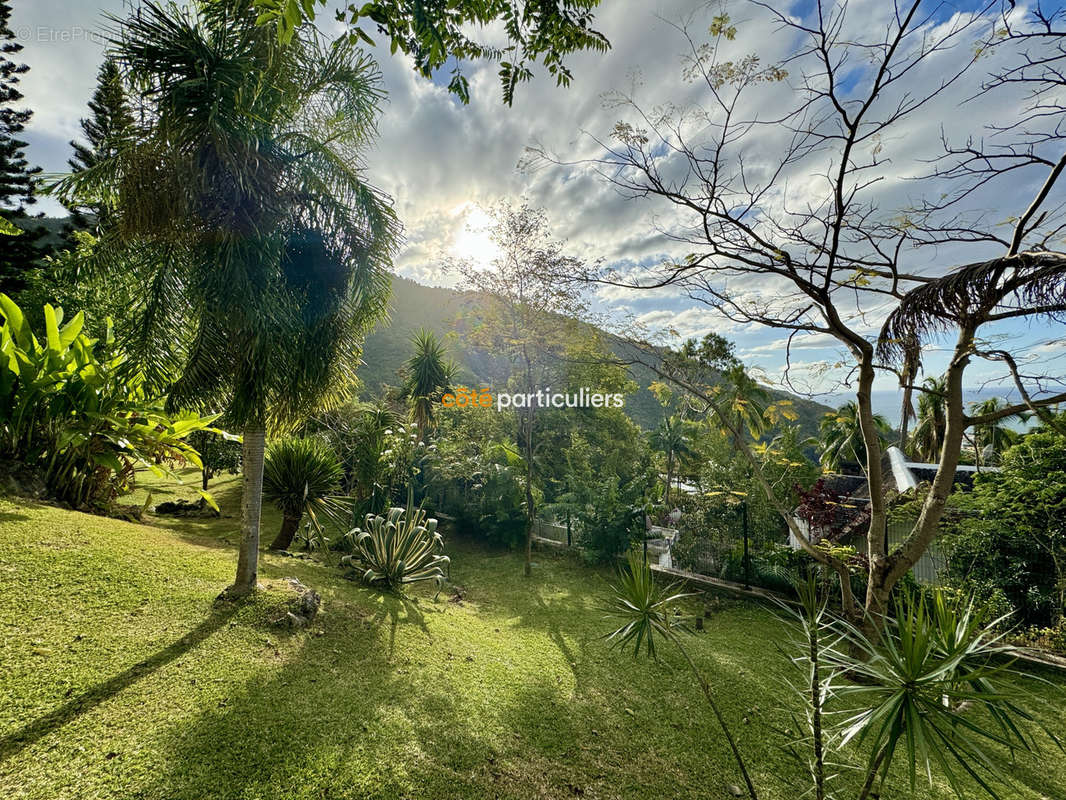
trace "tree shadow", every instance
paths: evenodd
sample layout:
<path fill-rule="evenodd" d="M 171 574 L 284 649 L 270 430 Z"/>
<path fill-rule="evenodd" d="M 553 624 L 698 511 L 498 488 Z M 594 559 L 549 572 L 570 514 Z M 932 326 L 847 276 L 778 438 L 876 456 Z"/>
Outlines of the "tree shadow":
<path fill-rule="evenodd" d="M 139 796 L 195 799 L 287 796 L 298 781 L 301 796 L 406 796 L 417 766 L 399 755 L 449 737 L 456 742 L 464 735 L 448 725 L 459 713 L 446 686 L 419 683 L 410 669 L 396 663 L 386 654 L 381 629 L 370 619 L 345 618 L 330 614 L 330 636 L 308 636 L 292 660 L 279 669 L 250 678 L 215 709 L 204 711 L 191 725 L 176 733 L 166 759 L 167 768 L 154 774 Z M 411 604 L 385 594 L 376 619 L 391 626 L 407 625 Z M 337 637 L 347 640 L 344 649 L 337 648 Z M 417 613 L 409 621 L 421 627 Z"/>
<path fill-rule="evenodd" d="M 4 523 L 27 522 L 31 517 L 16 511 L 0 511 L 0 524 Z"/>
<path fill-rule="evenodd" d="M 88 689 L 47 714 L 32 721 L 0 738 L 0 762 L 5 761 L 85 713 L 172 661 L 185 654 L 216 632 L 235 612 L 236 606 L 215 607 L 208 618 L 182 637 L 150 657 L 135 664 L 121 673 Z"/>
<path fill-rule="evenodd" d="M 388 657 L 391 661 L 395 651 L 395 639 L 397 630 L 400 625 L 416 625 L 432 642 L 432 636 L 426 624 L 424 613 L 421 609 L 417 598 L 391 592 L 377 588 L 366 588 L 367 596 L 374 608 L 370 623 L 374 627 L 382 627 L 387 623 L 389 627 Z"/>

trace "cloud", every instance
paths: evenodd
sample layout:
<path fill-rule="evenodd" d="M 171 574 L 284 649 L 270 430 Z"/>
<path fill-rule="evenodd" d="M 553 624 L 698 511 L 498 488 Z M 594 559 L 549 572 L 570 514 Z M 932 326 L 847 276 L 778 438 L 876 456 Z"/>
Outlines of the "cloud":
<path fill-rule="evenodd" d="M 464 107 L 438 83 L 416 76 L 407 58 L 381 47 L 374 49 L 389 97 L 366 167 L 369 179 L 392 196 L 407 238 L 395 261 L 398 272 L 425 283 L 450 284 L 457 279 L 441 272 L 441 260 L 459 246 L 469 214 L 456 211 L 521 198 L 547 210 L 553 231 L 573 256 L 614 266 L 627 277 L 638 278 L 664 261 L 700 251 L 699 245 L 671 238 L 692 236 L 692 214 L 660 199 L 626 197 L 587 162 L 562 167 L 544 163 L 516 170 L 530 145 L 538 145 L 570 162 L 602 157 L 614 123 L 627 113 L 610 99 L 620 92 L 657 114 L 709 103 L 705 87 L 682 79 L 682 54 L 687 44 L 674 26 L 687 20 L 699 38 L 719 9 L 700 0 L 656 0 L 652 2 L 604 2 L 597 11 L 597 25 L 613 43 L 609 54 L 580 54 L 569 60 L 575 78 L 569 88 L 561 88 L 538 66 L 536 80 L 520 86 L 513 109 L 502 105 L 495 64 L 466 65 L 473 98 Z M 867 201 L 884 209 L 907 209 L 931 189 L 911 179 L 929 170 L 928 160 L 939 154 L 942 134 L 957 144 L 1018 107 L 1022 96 L 1001 91 L 987 102 L 961 105 L 976 81 L 995 67 L 1002 55 L 993 52 L 982 59 L 978 78 L 962 82 L 897 124 L 889 138 L 864 141 L 855 157 L 868 159 L 877 148 L 883 179 L 862 191 Z M 102 50 L 98 39 L 28 34 L 23 59 L 32 65 L 22 87 L 36 115 L 27 134 L 31 159 L 49 171 L 62 171 L 93 85 Z M 782 334 L 730 322 L 687 295 L 699 287 L 636 291 L 601 285 L 594 292 L 598 309 L 631 315 L 650 327 L 675 329 L 685 337 L 715 331 L 736 339 L 738 352 L 777 375 L 784 366 Z M 817 151 L 782 172 L 780 182 L 751 213 L 791 221 L 814 239 L 825 233 L 799 217 L 830 202 L 826 177 L 835 165 L 830 151 Z M 100 30 L 102 12 L 122 13 L 123 0 L 37 0 L 14 4 L 13 28 L 51 31 Z M 799 40 L 793 32 L 783 31 L 762 7 L 752 4 L 730 8 L 740 32 L 736 40 L 724 44 L 720 57 L 734 60 L 756 50 L 766 65 L 793 53 Z M 758 183 L 773 174 L 792 134 L 779 124 L 732 148 L 730 159 L 744 158 L 746 179 Z M 791 63 L 791 81 L 761 85 L 736 108 L 738 118 L 770 120 L 798 102 L 794 90 L 804 66 Z M 995 244 L 904 251 L 908 270 L 941 274 L 950 266 L 977 260 L 997 251 Z M 1018 179 L 965 209 L 998 221 L 1022 205 L 1041 176 L 1018 172 Z M 783 308 L 802 301 L 783 279 L 731 280 L 728 287 L 743 301 Z M 939 54 L 907 78 L 900 92 L 920 93 L 969 58 L 972 51 L 963 46 Z M 843 29 L 857 39 L 887 21 L 894 9 L 880 0 L 851 0 Z M 815 384 L 838 347 L 815 336 L 795 342 L 796 366 Z M 876 333 L 890 304 L 867 310 L 863 317 L 843 299 L 843 311 L 864 336 Z M 691 114 L 679 123 L 694 147 L 707 142 L 707 122 Z M 685 160 L 676 158 L 663 167 L 668 179 L 688 180 Z M 947 355 L 929 349 L 926 370 L 940 370 Z M 945 11 L 929 24 L 943 30 L 960 19 Z M 857 87 L 863 74 L 862 59 L 856 59 L 847 85 Z M 1031 345 L 1049 335 L 1012 329 Z M 872 119 L 892 113 L 891 103 L 873 106 Z M 789 13 L 808 14 L 809 6 L 792 3 Z"/>

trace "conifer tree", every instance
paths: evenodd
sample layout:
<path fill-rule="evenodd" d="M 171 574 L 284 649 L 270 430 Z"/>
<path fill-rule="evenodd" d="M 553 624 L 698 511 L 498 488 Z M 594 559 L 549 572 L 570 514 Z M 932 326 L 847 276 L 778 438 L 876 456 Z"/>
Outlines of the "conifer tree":
<path fill-rule="evenodd" d="M 25 272 L 34 266 L 43 253 L 38 243 L 45 230 L 26 223 L 30 218 L 24 209 L 35 202 L 36 176 L 41 170 L 37 167 L 31 168 L 24 154 L 25 142 L 18 138 L 32 115 L 32 111 L 14 106 L 24 97 L 17 87 L 21 75 L 28 71 L 28 65 L 17 63 L 11 59 L 23 49 L 8 25 L 12 6 L 0 0 L 0 216 L 22 229 L 23 234 L 6 238 L 0 248 L 0 291 L 10 294 L 22 288 Z"/>
<path fill-rule="evenodd" d="M 122 138 L 131 128 L 134 122 L 121 72 L 115 61 L 107 57 L 98 72 L 97 86 L 88 104 L 91 115 L 81 120 L 84 141 L 74 140 L 70 142 L 75 154 L 68 162 L 72 172 L 79 172 L 91 168 L 103 160 L 113 157 Z M 90 228 L 90 221 L 86 219 L 86 214 L 92 214 L 98 226 L 104 224 L 101 205 L 96 204 L 72 206 L 72 224 L 75 229 Z"/>

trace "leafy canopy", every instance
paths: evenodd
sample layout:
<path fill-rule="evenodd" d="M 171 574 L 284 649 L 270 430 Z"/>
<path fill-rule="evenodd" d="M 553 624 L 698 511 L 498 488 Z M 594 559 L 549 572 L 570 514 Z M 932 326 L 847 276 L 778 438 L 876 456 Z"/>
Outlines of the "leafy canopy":
<path fill-rule="evenodd" d="M 568 86 L 573 76 L 565 61 L 568 55 L 585 50 L 604 52 L 611 46 L 605 36 L 593 28 L 594 11 L 600 0 L 524 0 L 518 3 L 507 0 L 379 0 L 362 4 L 352 3 L 337 13 L 337 20 L 347 23 L 350 41 L 375 44 L 368 26 L 389 41 L 391 53 L 402 52 L 412 58 L 416 72 L 429 79 L 442 69 L 451 69 L 448 90 L 465 103 L 469 103 L 469 83 L 462 70 L 463 61 L 486 59 L 498 63 L 504 103 L 511 106 L 517 85 L 534 77 L 530 64 L 540 61 L 559 86 Z M 305 23 L 313 22 L 316 15 L 315 0 L 255 0 L 261 24 L 276 25 L 278 39 L 287 43 Z M 482 28 L 493 23 L 502 23 L 508 43 L 499 48 L 469 36 L 471 27 Z M 317 0 L 324 7 L 327 0 Z"/>

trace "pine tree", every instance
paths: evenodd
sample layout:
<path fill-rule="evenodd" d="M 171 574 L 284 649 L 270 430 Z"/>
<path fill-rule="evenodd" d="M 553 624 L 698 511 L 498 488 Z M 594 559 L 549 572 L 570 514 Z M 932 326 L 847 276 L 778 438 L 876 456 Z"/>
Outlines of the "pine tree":
<path fill-rule="evenodd" d="M 38 243 L 45 229 L 27 224 L 28 217 L 25 208 L 36 201 L 35 192 L 39 167 L 30 168 L 24 153 L 26 143 L 18 138 L 32 115 L 32 111 L 13 107 L 24 97 L 18 90 L 19 76 L 28 71 L 28 65 L 16 63 L 10 59 L 24 48 L 17 42 L 9 24 L 11 5 L 0 0 L 0 207 L 4 218 L 24 229 L 23 234 L 5 239 L 0 250 L 0 291 L 10 294 L 21 289 L 25 272 L 33 267 L 44 253 Z"/>
<path fill-rule="evenodd" d="M 117 145 L 132 127 L 134 121 L 120 69 L 113 59 L 107 58 L 98 72 L 97 86 L 88 105 L 92 116 L 81 120 L 84 142 L 75 140 L 70 142 L 75 154 L 68 162 L 73 173 L 89 169 L 114 155 Z M 72 223 L 75 228 L 86 228 L 90 226 L 85 214 L 93 214 L 99 226 L 104 224 L 102 209 L 97 203 L 72 207 Z"/>

